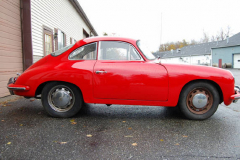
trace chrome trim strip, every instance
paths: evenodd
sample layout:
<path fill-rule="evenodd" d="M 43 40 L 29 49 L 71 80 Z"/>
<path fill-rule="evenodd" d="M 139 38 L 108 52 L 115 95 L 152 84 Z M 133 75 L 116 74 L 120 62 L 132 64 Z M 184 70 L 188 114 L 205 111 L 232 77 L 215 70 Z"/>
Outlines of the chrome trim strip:
<path fill-rule="evenodd" d="M 240 99 L 240 95 L 239 97 L 234 97 L 235 101 L 236 100 Z"/>
<path fill-rule="evenodd" d="M 237 103 L 239 101 L 237 100 L 233 100 L 233 103 Z"/>
<path fill-rule="evenodd" d="M 96 71 L 96 74 L 105 73 L 107 73 L 107 71 Z"/>
<path fill-rule="evenodd" d="M 13 90 L 26 90 L 26 88 L 22 87 L 7 87 L 8 89 Z"/>
<path fill-rule="evenodd" d="M 235 91 L 239 91 L 238 92 L 240 91 L 240 87 L 239 86 L 235 86 L 234 90 L 235 88 Z"/>

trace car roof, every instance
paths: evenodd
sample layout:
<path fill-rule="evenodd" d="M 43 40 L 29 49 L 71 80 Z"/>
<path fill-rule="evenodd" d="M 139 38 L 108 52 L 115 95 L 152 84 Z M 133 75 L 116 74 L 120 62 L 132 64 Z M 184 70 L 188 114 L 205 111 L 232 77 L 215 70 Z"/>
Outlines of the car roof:
<path fill-rule="evenodd" d="M 80 43 L 84 42 L 86 43 L 90 43 L 98 41 L 122 41 L 134 44 L 136 44 L 136 42 L 137 40 L 129 38 L 119 37 L 112 37 L 108 36 L 100 37 L 96 36 L 98 37 L 91 37 L 83 39 L 79 41 L 78 40 L 78 44 L 80 41 Z"/>

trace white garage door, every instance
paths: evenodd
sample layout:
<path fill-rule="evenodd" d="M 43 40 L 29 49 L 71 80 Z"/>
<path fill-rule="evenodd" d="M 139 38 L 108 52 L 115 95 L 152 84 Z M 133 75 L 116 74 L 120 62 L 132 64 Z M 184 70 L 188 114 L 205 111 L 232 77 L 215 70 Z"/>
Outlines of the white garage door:
<path fill-rule="evenodd" d="M 234 54 L 234 68 L 240 68 L 240 54 Z"/>
<path fill-rule="evenodd" d="M 18 72 L 22 72 L 23 65 L 22 60 L 22 53 L 21 32 L 20 7 L 20 0 L 0 0 L 0 26 L 1 24 L 0 31 L 0 97 L 6 96 L 10 94 L 6 86 L 8 81 L 10 77 L 16 76 L 17 71 Z"/>

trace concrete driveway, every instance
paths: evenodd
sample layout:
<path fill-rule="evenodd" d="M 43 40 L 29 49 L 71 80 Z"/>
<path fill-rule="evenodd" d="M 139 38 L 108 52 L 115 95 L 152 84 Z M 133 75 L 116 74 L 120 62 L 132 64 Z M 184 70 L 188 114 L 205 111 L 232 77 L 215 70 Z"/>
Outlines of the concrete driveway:
<path fill-rule="evenodd" d="M 40 100 L 20 98 L 16 100 L 2 103 L 0 105 L 0 160 L 4 159 L 98 159 L 165 159 L 169 160 L 174 159 L 240 159 L 240 102 L 227 106 L 221 104 L 215 114 L 207 120 L 203 121 L 193 121 L 184 119 L 177 108 L 169 108 L 149 106 L 135 106 L 113 105 L 109 107 L 103 105 L 87 104 L 79 114 L 72 118 L 62 119 L 49 117 L 43 109 Z M 238 77 L 237 83 L 240 84 L 240 70 L 231 71 Z"/>

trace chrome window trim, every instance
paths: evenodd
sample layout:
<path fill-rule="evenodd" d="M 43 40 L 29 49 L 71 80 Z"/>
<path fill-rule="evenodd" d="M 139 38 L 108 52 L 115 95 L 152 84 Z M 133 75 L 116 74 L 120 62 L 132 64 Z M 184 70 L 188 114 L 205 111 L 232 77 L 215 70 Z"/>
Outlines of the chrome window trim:
<path fill-rule="evenodd" d="M 116 41 L 112 40 L 114 41 L 99 41 L 98 50 L 97 56 L 97 60 L 103 61 L 144 61 L 143 57 L 142 57 L 135 47 L 130 43 L 122 41 Z M 128 44 L 128 45 L 133 47 L 133 48 L 136 52 L 140 58 L 140 60 L 129 60 L 131 59 L 127 60 L 105 60 L 101 59 L 101 60 L 99 58 L 100 54 L 98 54 L 102 52 L 100 52 L 101 50 L 100 51 L 101 46 L 101 42 L 115 42 L 124 43 Z"/>
<path fill-rule="evenodd" d="M 68 60 L 74 61 L 85 60 L 97 60 L 97 46 L 98 48 L 97 43 L 99 42 L 91 42 L 93 43 L 86 44 L 82 46 L 77 48 L 71 52 L 68 56 Z M 74 59 L 69 59 L 70 55 L 76 50 L 81 48 L 82 47 L 87 46 L 92 44 L 95 43 L 96 47 L 96 59 L 76 59 L 78 60 Z"/>

